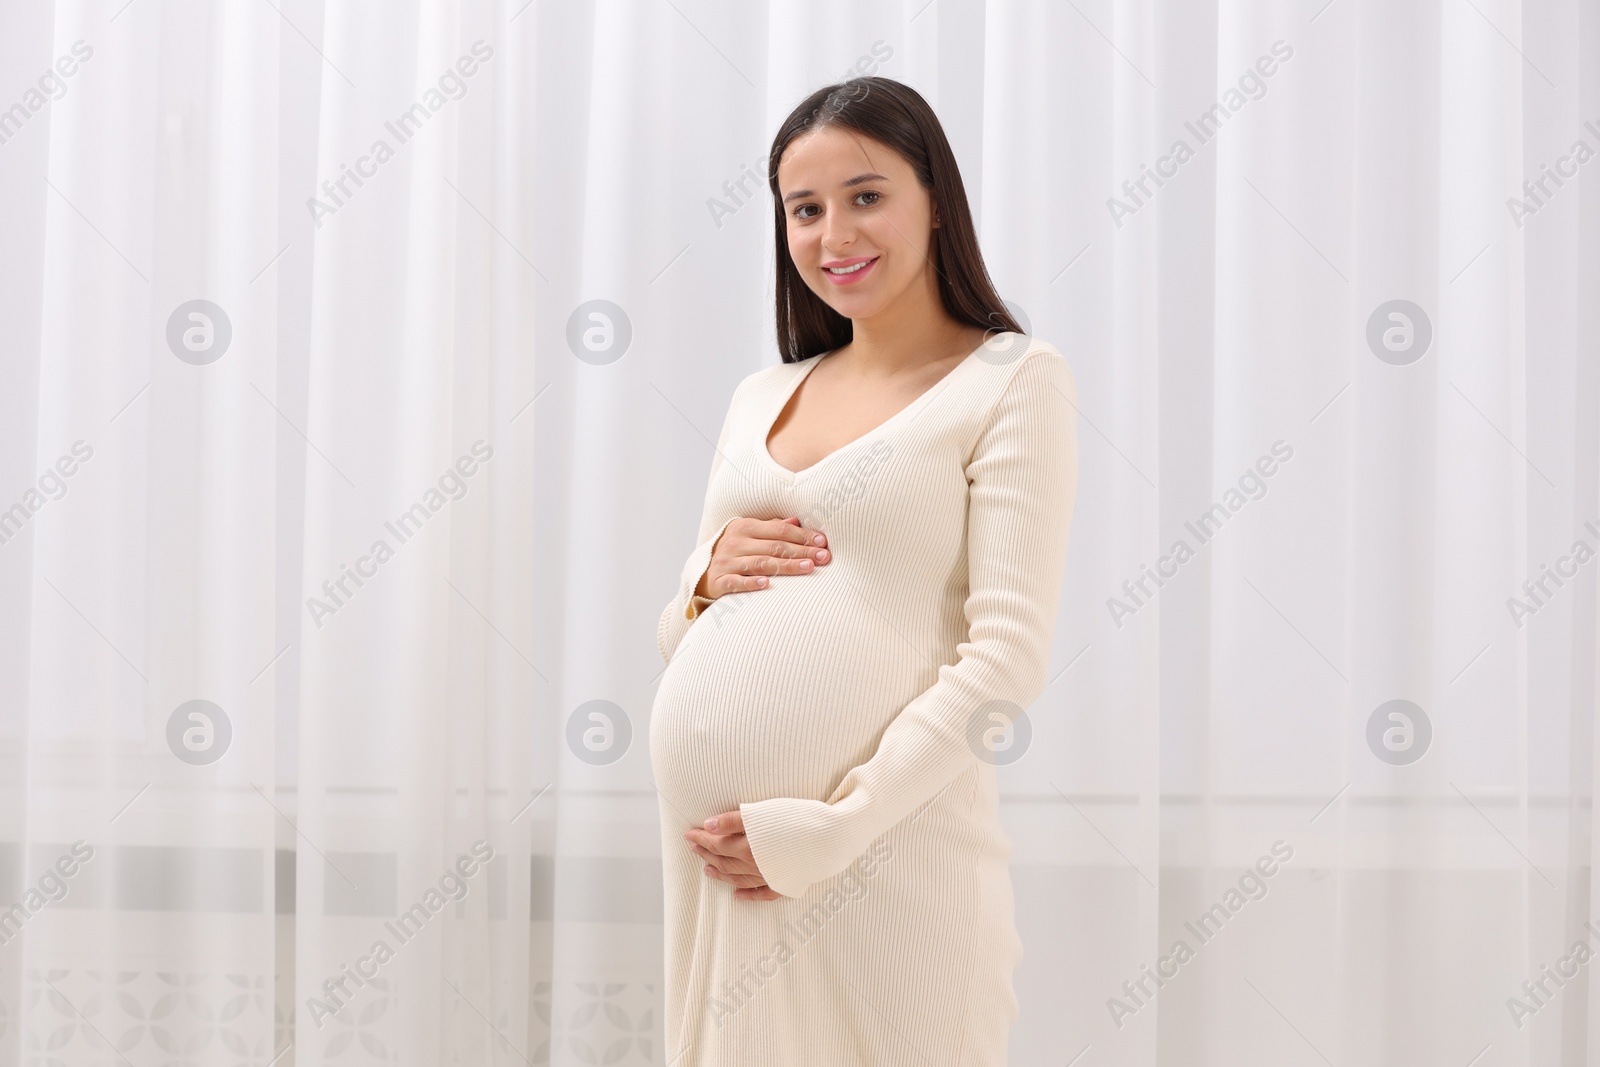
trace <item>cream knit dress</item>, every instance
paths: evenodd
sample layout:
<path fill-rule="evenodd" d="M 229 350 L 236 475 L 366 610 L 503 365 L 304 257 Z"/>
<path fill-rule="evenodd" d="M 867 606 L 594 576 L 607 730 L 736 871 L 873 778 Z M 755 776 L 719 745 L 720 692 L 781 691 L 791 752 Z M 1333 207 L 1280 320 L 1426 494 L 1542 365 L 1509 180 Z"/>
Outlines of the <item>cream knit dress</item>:
<path fill-rule="evenodd" d="M 1064 358 L 1046 342 L 1009 332 L 996 336 L 881 426 L 795 474 L 781 467 L 766 450 L 766 435 L 795 389 L 825 355 L 757 370 L 737 385 L 717 444 L 698 540 L 657 629 L 665 670 L 652 708 L 650 754 L 660 801 L 665 892 L 665 1063 L 677 1067 L 862 1067 L 1002 1064 L 1017 1006 L 1011 976 L 1021 956 L 1007 862 L 1011 847 L 998 819 L 993 741 L 1045 687 L 1077 480 L 1076 387 Z M 724 526 L 738 516 L 799 519 L 827 534 L 832 560 L 809 574 L 773 576 L 767 588 L 704 600 L 692 595 Z M 709 877 L 681 834 L 710 815 L 740 809 L 756 863 L 779 900 L 735 901 L 732 887 Z"/>

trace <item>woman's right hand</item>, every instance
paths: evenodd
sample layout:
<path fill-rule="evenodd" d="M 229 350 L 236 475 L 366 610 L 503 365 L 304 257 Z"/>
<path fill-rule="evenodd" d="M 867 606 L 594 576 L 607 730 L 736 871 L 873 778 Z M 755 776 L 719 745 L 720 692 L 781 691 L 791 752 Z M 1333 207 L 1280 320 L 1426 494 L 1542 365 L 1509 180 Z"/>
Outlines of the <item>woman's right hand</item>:
<path fill-rule="evenodd" d="M 781 519 L 756 519 L 741 516 L 730 521 L 714 546 L 710 563 L 695 591 L 695 595 L 713 600 L 727 593 L 767 588 L 769 575 L 811 573 L 815 566 L 827 563 L 831 557 L 825 535 L 818 531 L 804 528 L 797 517 Z"/>

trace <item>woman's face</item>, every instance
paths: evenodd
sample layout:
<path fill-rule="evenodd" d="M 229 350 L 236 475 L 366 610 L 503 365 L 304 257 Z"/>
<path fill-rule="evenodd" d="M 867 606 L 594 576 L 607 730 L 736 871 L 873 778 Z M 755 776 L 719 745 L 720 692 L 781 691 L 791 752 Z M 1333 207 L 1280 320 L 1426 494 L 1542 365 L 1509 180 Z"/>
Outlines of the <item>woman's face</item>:
<path fill-rule="evenodd" d="M 846 128 L 824 127 L 794 139 L 779 159 L 778 182 L 787 221 L 787 241 L 790 254 L 806 284 L 837 312 L 851 319 L 872 318 L 891 305 L 931 270 L 930 251 L 933 203 L 929 192 L 920 185 L 910 164 L 890 147 Z M 858 267 L 841 274 L 839 268 Z"/>

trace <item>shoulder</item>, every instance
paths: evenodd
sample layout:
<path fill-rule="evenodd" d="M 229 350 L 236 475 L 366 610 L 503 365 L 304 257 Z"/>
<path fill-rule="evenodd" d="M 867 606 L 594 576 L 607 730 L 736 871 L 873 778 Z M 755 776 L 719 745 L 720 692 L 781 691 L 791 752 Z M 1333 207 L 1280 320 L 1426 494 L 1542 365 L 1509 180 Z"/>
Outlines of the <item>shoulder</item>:
<path fill-rule="evenodd" d="M 734 397 L 753 400 L 780 392 L 820 356 L 815 355 L 803 360 L 790 363 L 782 362 L 765 366 L 743 377 L 735 388 Z"/>
<path fill-rule="evenodd" d="M 1044 339 L 1016 333 L 1006 333 L 994 338 L 974 354 L 973 360 L 982 387 L 977 390 L 992 416 L 998 408 L 1008 404 L 1032 405 L 1033 398 L 1046 398 L 1046 404 L 1067 403 L 1076 408 L 1077 392 L 1075 380 L 1067 360 L 1055 346 Z"/>
<path fill-rule="evenodd" d="M 763 389 L 763 387 L 784 386 L 795 380 L 795 375 L 804 373 L 806 368 L 823 357 L 812 355 L 792 363 L 769 363 L 760 370 L 752 371 L 739 381 L 739 389 Z"/>
<path fill-rule="evenodd" d="M 1043 450 L 1065 454 L 1075 433 L 1078 398 L 1074 378 L 1065 357 L 1048 341 L 1020 334 L 998 335 L 969 360 L 974 369 L 968 392 L 973 406 L 971 427 L 964 451 L 969 464 L 982 454 L 986 467 L 1002 462 L 1007 455 L 1020 462 L 1029 455 Z"/>

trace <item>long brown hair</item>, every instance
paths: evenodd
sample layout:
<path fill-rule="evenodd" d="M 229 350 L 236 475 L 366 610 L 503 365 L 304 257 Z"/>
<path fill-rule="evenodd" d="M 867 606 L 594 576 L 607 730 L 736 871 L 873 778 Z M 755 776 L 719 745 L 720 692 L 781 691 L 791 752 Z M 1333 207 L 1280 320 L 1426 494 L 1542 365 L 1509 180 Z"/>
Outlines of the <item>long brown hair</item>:
<path fill-rule="evenodd" d="M 769 155 L 768 174 L 774 209 L 776 264 L 776 336 L 783 362 L 794 362 L 845 346 L 852 338 L 852 322 L 827 304 L 807 286 L 788 252 L 786 214 L 778 184 L 778 163 L 790 143 L 802 134 L 833 125 L 852 130 L 891 147 L 911 164 L 922 187 L 930 192 L 939 226 L 933 229 L 930 248 L 942 307 L 957 320 L 991 331 L 1023 331 L 1002 302 L 984 265 L 957 163 L 938 119 L 926 100 L 910 86 L 881 76 L 858 77 L 816 90 L 796 107 L 777 130 Z"/>

